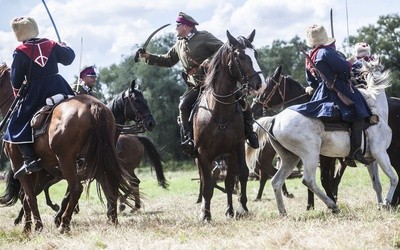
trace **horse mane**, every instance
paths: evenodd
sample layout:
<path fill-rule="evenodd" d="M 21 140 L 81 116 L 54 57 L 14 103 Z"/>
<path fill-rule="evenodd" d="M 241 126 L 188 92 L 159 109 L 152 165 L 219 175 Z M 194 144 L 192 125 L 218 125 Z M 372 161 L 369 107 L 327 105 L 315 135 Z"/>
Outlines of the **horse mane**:
<path fill-rule="evenodd" d="M 379 58 L 377 58 L 373 60 L 368 62 L 367 61 L 363 61 L 363 65 L 360 71 L 361 71 L 362 74 L 365 74 L 365 78 L 367 85 L 367 91 L 372 94 L 376 94 L 375 95 L 379 93 L 379 91 L 383 90 L 390 86 L 391 71 L 389 70 L 384 70 L 383 72 L 383 67 L 380 63 L 380 62 Z"/>
<path fill-rule="evenodd" d="M 228 64 L 228 62 L 223 60 L 228 58 L 227 55 L 232 52 L 232 47 L 229 42 L 224 43 L 220 48 L 214 55 L 210 63 L 209 68 L 208 74 L 206 75 L 205 82 L 205 86 L 209 85 L 212 83 L 216 83 L 217 81 L 217 77 L 220 73 L 222 71 L 220 70 Z M 240 36 L 236 38 L 242 48 L 253 48 L 253 46 L 248 39 L 242 36 Z"/>

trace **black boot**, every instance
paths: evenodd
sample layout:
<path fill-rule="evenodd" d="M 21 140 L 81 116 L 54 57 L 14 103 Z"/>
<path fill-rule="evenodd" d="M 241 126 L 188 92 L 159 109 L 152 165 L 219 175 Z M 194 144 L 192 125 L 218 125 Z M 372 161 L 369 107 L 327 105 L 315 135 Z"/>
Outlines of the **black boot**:
<path fill-rule="evenodd" d="M 259 148 L 259 143 L 257 134 L 253 131 L 253 119 L 252 115 L 251 110 L 250 108 L 246 108 L 243 112 L 244 120 L 244 130 L 246 139 L 249 146 L 255 149 Z"/>
<path fill-rule="evenodd" d="M 344 162 L 349 166 L 352 167 L 356 167 L 354 160 L 356 160 L 364 164 L 370 164 L 376 159 L 370 158 L 368 158 L 364 157 L 361 149 L 361 145 L 363 126 L 363 120 L 361 120 L 353 123 L 352 124 L 352 129 L 350 139 L 351 147 L 349 155 L 346 157 Z"/>
<path fill-rule="evenodd" d="M 27 174 L 31 174 L 34 172 L 40 171 L 42 169 L 39 165 L 39 163 L 35 155 L 33 148 L 33 144 L 29 143 L 25 144 L 20 144 L 18 145 L 21 152 L 23 156 L 24 162 L 23 166 L 14 174 L 14 178 L 16 179 L 21 176 Z"/>
<path fill-rule="evenodd" d="M 196 152 L 192 135 L 193 131 L 192 124 L 189 122 L 190 110 L 189 110 L 182 108 L 180 110 L 180 114 L 179 121 L 181 128 L 181 148 L 184 154 L 188 155 L 189 156 L 193 156 L 197 153 Z"/>

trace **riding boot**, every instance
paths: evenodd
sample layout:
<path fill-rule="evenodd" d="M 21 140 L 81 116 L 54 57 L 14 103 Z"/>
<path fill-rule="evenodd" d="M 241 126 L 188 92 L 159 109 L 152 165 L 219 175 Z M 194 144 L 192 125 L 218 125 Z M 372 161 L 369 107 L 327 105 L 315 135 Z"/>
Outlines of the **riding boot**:
<path fill-rule="evenodd" d="M 193 138 L 192 136 L 193 132 L 192 125 L 189 121 L 190 111 L 188 115 L 185 109 L 181 109 L 180 116 L 181 130 L 182 128 L 181 137 L 181 148 L 184 154 L 191 156 L 195 155 L 195 150 Z"/>
<path fill-rule="evenodd" d="M 255 149 L 259 148 L 259 143 L 257 134 L 253 131 L 253 119 L 251 111 L 252 110 L 248 107 L 243 110 L 244 122 L 244 130 L 246 139 L 249 146 Z"/>
<path fill-rule="evenodd" d="M 352 129 L 350 139 L 351 146 L 349 155 L 345 158 L 345 162 L 348 166 L 355 167 L 356 167 L 356 165 L 354 161 L 354 159 L 366 165 L 371 163 L 375 160 L 374 159 L 369 157 L 364 157 L 361 148 L 362 135 L 363 127 L 363 120 L 361 120 L 352 123 Z"/>
<path fill-rule="evenodd" d="M 24 144 L 20 144 L 18 145 L 21 152 L 23 156 L 24 162 L 23 166 L 14 174 L 14 178 L 16 179 L 21 176 L 26 174 L 28 175 L 41 170 L 42 169 L 39 165 L 39 163 L 36 157 L 35 153 L 33 149 L 33 144 L 31 143 L 28 143 Z"/>

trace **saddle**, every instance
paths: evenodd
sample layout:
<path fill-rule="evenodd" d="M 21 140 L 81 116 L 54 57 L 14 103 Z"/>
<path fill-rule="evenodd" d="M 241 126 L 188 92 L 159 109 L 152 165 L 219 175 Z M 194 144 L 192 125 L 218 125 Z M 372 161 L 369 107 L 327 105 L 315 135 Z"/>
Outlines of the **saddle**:
<path fill-rule="evenodd" d="M 351 127 L 351 123 L 343 121 L 341 117 L 340 111 L 334 107 L 333 112 L 331 117 L 322 117 L 320 118 L 324 125 L 324 130 L 327 131 L 349 131 Z M 363 126 L 364 131 L 370 127 L 378 123 L 379 121 L 379 116 L 375 115 L 372 115 L 369 119 L 365 119 Z"/>

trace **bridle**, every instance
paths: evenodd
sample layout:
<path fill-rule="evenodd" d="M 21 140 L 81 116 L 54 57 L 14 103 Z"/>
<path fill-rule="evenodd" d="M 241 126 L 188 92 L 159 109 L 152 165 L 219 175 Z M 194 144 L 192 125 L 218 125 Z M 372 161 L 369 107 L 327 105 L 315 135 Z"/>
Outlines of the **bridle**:
<path fill-rule="evenodd" d="M 239 101 L 247 96 L 249 91 L 249 87 L 250 79 L 262 73 L 261 71 L 257 71 L 251 75 L 249 77 L 247 74 L 243 66 L 240 62 L 239 58 L 239 53 L 235 53 L 235 50 L 231 50 L 230 54 L 232 58 L 231 62 L 233 61 L 235 67 L 233 67 L 232 63 L 229 63 L 229 72 L 231 76 L 237 75 L 236 74 L 233 68 L 235 68 L 237 72 L 239 73 L 239 77 L 241 80 L 242 86 L 234 91 L 233 93 L 226 95 L 220 95 L 212 91 L 212 95 L 217 102 L 221 104 L 229 105 L 237 103 Z M 234 96 L 239 92 L 243 93 L 239 98 L 232 102 L 225 102 L 220 99 L 232 97 L 233 96 Z"/>
<path fill-rule="evenodd" d="M 272 77 L 271 76 L 268 80 L 269 84 L 270 82 L 274 83 L 274 85 L 272 89 L 269 93 L 265 98 L 264 100 L 260 100 L 265 93 L 266 95 L 266 91 L 262 94 L 254 98 L 254 102 L 262 105 L 265 110 L 268 111 L 276 111 L 301 98 L 307 95 L 307 93 L 305 93 L 289 100 L 286 100 L 286 92 L 287 82 L 288 76 L 284 75 L 280 75 L 279 80 L 277 81 Z M 278 94 L 280 98 L 283 101 L 278 104 L 270 106 L 269 104 L 272 99 L 275 95 L 276 94 Z M 283 89 L 280 87 L 283 86 Z"/>
<path fill-rule="evenodd" d="M 125 125 L 117 124 L 117 129 L 123 133 L 143 133 L 147 131 L 143 123 L 144 119 L 148 116 L 149 116 L 153 115 L 149 112 L 145 114 L 141 114 L 138 109 L 135 103 L 136 96 L 133 90 L 128 89 L 123 95 L 124 107 L 124 118 L 126 121 L 130 119 L 128 116 L 128 108 L 131 108 L 133 112 L 135 117 L 134 120 L 135 124 L 129 125 Z"/>

